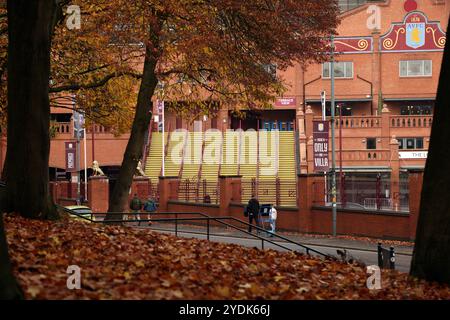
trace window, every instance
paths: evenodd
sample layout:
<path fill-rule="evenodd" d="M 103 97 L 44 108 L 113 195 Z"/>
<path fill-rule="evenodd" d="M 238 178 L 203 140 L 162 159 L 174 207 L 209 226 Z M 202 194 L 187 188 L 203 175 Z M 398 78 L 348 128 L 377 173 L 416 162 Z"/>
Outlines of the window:
<path fill-rule="evenodd" d="M 334 73 L 335 78 L 353 78 L 353 62 L 335 62 L 334 67 Z M 322 71 L 322 77 L 325 78 L 329 78 L 331 77 L 330 70 L 331 62 L 327 62 L 323 64 Z"/>
<path fill-rule="evenodd" d="M 421 106 L 418 105 L 414 106 L 402 106 L 401 109 L 401 115 L 431 115 L 432 113 L 432 106 L 430 105 L 425 105 Z"/>
<path fill-rule="evenodd" d="M 367 0 L 339 0 L 338 3 L 339 7 L 341 11 L 347 11 L 355 8 L 367 2 Z"/>
<path fill-rule="evenodd" d="M 339 118 L 340 112 L 339 108 L 342 106 L 342 116 L 352 116 L 352 107 L 348 105 L 344 104 L 337 104 L 335 110 L 335 117 Z M 331 116 L 331 107 L 332 106 L 328 105 L 326 107 L 326 116 Z"/>
<path fill-rule="evenodd" d="M 400 150 L 415 149 L 424 149 L 424 142 L 422 137 L 412 137 L 408 138 L 397 138 L 397 139 L 399 143 L 399 148 Z"/>
<path fill-rule="evenodd" d="M 416 149 L 424 149 L 424 147 L 423 138 L 416 138 Z"/>
<path fill-rule="evenodd" d="M 366 141 L 366 148 L 369 149 L 376 149 L 376 138 L 367 138 Z"/>
<path fill-rule="evenodd" d="M 405 61 L 400 61 L 400 77 L 413 77 L 428 76 L 432 76 L 432 60 L 403 60 Z"/>

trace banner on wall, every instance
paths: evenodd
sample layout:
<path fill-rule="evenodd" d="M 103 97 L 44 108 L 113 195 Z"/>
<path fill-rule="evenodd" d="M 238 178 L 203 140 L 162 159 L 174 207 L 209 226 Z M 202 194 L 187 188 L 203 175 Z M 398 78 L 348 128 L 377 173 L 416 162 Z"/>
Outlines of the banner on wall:
<path fill-rule="evenodd" d="M 313 121 L 313 154 L 314 168 L 314 172 L 325 172 L 329 170 L 329 121 Z"/>
<path fill-rule="evenodd" d="M 280 107 L 295 107 L 297 102 L 295 97 L 285 97 L 283 98 L 277 98 L 277 100 L 275 102 L 275 106 Z"/>
<path fill-rule="evenodd" d="M 76 142 L 65 142 L 65 150 L 66 168 L 66 172 L 76 172 Z"/>

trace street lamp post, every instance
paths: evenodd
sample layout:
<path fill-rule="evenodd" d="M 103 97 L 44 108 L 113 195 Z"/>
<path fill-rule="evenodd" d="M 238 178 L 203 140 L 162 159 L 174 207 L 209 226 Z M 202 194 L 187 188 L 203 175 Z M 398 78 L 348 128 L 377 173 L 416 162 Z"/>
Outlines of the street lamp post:
<path fill-rule="evenodd" d="M 161 174 L 164 178 L 165 174 L 165 109 L 164 111 L 165 107 L 164 97 L 165 99 L 164 90 L 164 83 L 160 82 L 159 81 L 158 86 L 159 91 L 157 103 L 158 119 L 159 120 L 158 127 L 158 132 L 161 124 L 162 136 L 161 134 L 162 144 L 162 165 Z"/>
<path fill-rule="evenodd" d="M 86 133 L 87 135 L 86 128 L 84 125 L 83 131 L 83 135 L 84 153 L 84 196 L 83 200 L 86 201 L 88 200 L 88 190 L 87 171 L 87 140 Z"/>
<path fill-rule="evenodd" d="M 80 157 L 80 136 L 84 120 L 84 118 L 82 114 L 76 111 L 74 111 L 74 131 L 76 139 L 76 155 L 77 155 L 75 160 L 76 162 L 77 180 L 77 204 L 80 205 L 81 203 L 81 178 Z"/>
<path fill-rule="evenodd" d="M 335 80 L 334 67 L 335 63 L 334 54 L 334 34 L 331 37 L 331 61 L 330 65 L 331 87 L 331 131 L 332 153 L 332 168 L 331 172 L 332 176 L 332 191 L 331 189 L 332 197 L 332 228 L 333 236 L 336 236 L 337 232 L 336 231 L 337 209 L 336 196 L 336 170 L 335 147 Z"/>
<path fill-rule="evenodd" d="M 340 168 L 339 172 L 340 182 L 340 194 L 341 206 L 344 207 L 346 206 L 345 191 L 345 185 L 343 169 L 343 150 L 342 141 L 343 143 L 342 130 L 343 123 L 342 114 L 343 104 L 338 104 L 339 110 L 339 158 Z"/>

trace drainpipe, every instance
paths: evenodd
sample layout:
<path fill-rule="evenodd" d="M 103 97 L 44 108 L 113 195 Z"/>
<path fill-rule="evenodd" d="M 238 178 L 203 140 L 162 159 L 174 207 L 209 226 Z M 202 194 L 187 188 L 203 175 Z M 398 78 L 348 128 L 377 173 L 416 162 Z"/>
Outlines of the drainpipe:
<path fill-rule="evenodd" d="M 363 78 L 358 75 L 357 74 L 357 78 L 369 84 L 370 84 L 370 89 L 371 105 L 371 114 L 373 117 L 373 83 L 370 81 Z"/>

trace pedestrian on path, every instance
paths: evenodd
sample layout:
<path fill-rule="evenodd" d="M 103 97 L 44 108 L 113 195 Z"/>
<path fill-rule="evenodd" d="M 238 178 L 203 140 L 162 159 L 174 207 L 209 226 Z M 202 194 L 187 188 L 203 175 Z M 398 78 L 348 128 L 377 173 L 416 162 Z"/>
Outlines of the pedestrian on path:
<path fill-rule="evenodd" d="M 149 226 L 152 225 L 152 222 L 150 221 L 151 217 L 150 213 L 155 212 L 157 208 L 155 200 L 151 198 L 149 198 L 145 203 L 143 209 L 144 211 L 148 213 L 147 216 L 148 224 Z"/>
<path fill-rule="evenodd" d="M 271 232 L 270 236 L 273 237 L 274 233 L 275 235 L 276 226 L 277 212 L 276 208 L 272 205 L 272 206 L 269 213 L 270 220 Z"/>
<path fill-rule="evenodd" d="M 253 219 L 255 222 L 255 224 L 258 228 L 259 224 L 259 215 L 260 205 L 255 195 L 252 195 L 252 197 L 249 201 L 247 207 L 248 216 L 249 220 L 249 225 L 248 232 L 252 233 L 252 229 Z M 259 230 L 257 230 L 257 233 L 259 233 Z"/>
<path fill-rule="evenodd" d="M 134 196 L 130 202 L 130 208 L 132 212 L 137 219 L 140 220 L 140 216 L 139 213 L 141 209 L 142 205 L 142 203 L 140 199 L 138 198 L 136 193 L 135 192 Z M 127 218 L 124 219 L 127 220 Z M 140 226 L 140 221 L 139 224 Z"/>

